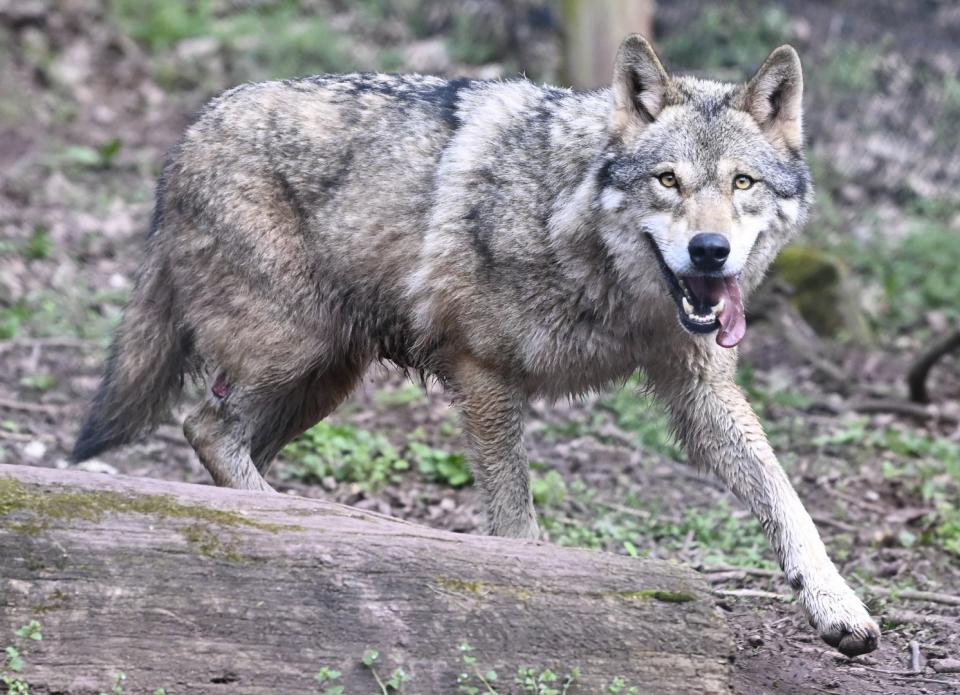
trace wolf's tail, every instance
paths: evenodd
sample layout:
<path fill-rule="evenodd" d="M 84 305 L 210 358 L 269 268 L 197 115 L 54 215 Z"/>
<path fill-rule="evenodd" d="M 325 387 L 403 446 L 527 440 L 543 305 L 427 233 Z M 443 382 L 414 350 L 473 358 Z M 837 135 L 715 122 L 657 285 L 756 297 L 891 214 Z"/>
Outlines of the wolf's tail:
<path fill-rule="evenodd" d="M 139 434 L 155 427 L 181 389 L 191 349 L 187 335 L 178 328 L 174 312 L 174 291 L 162 263 L 152 264 L 148 254 L 113 340 L 100 385 L 73 449 L 72 458 L 78 463 L 108 449 L 131 441 Z"/>

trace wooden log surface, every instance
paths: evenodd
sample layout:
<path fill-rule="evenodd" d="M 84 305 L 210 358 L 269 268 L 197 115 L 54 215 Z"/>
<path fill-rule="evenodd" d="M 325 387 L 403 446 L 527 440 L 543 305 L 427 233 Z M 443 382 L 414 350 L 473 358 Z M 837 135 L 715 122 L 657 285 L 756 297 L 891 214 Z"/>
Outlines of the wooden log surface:
<path fill-rule="evenodd" d="M 361 657 L 369 647 L 379 650 L 378 673 L 382 678 L 398 665 L 415 677 L 400 692 L 427 695 L 459 692 L 457 678 L 465 669 L 459 644 L 470 643 L 480 671 L 496 670 L 498 695 L 524 691 L 513 681 L 519 667 L 549 668 L 562 676 L 576 666 L 581 672 L 568 695 L 603 693 L 616 676 L 648 693 L 729 693 L 733 640 L 704 582 L 693 571 L 678 565 L 540 543 L 448 533 L 331 503 L 290 496 L 44 468 L 0 465 L 0 648 L 19 644 L 25 665 L 19 677 L 30 684 L 30 693 L 109 693 L 117 673 L 124 673 L 123 693 L 145 693 L 321 693 L 313 677 L 322 666 L 340 670 L 345 695 L 382 693 Z M 35 619 L 42 625 L 42 641 L 14 637 L 15 629 Z"/>

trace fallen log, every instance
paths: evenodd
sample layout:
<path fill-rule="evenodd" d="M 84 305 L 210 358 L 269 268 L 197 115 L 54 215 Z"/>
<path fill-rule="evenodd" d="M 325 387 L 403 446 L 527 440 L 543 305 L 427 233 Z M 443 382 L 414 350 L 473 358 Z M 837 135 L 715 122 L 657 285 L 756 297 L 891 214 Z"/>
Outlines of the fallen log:
<path fill-rule="evenodd" d="M 34 693 L 126 692 L 131 693 L 320 693 L 342 683 L 345 695 L 397 692 L 425 695 L 465 692 L 460 684 L 504 695 L 529 691 L 514 682 L 519 668 L 532 667 L 534 677 L 554 671 L 558 692 L 567 673 L 575 676 L 568 695 L 604 693 L 617 678 L 645 693 L 728 693 L 733 641 L 705 583 L 693 571 L 677 565 L 539 543 L 449 533 L 318 500 L 168 482 L 0 464 L 0 650 L 13 645 L 24 663 L 21 670 L 0 669 L 0 676 L 23 679 Z M 378 686 L 398 666 L 414 677 L 399 690 Z M 314 676 L 325 666 L 342 674 L 319 685 Z M 368 648 L 380 652 L 371 669 L 361 661 Z M 492 669 L 499 677 L 486 690 L 479 678 Z"/>

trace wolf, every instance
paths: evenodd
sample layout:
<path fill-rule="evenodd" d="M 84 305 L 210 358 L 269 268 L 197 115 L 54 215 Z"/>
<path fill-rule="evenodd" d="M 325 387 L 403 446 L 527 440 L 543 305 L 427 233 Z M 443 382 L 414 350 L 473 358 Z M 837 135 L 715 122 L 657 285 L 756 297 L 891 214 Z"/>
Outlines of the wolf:
<path fill-rule="evenodd" d="M 801 64 L 793 47 L 777 47 L 748 82 L 728 84 L 669 74 L 646 39 L 633 34 L 620 45 L 610 88 L 580 92 L 517 80 L 495 81 L 378 74 L 333 75 L 242 85 L 209 102 L 170 155 L 161 176 L 145 257 L 107 359 L 104 375 L 72 454 L 77 462 L 130 441 L 157 423 L 190 375 L 205 385 L 205 400 L 185 419 L 184 434 L 217 485 L 270 491 L 263 477 L 281 447 L 338 407 L 374 359 L 437 378 L 458 406 L 491 534 L 531 539 L 539 537 L 523 441 L 525 403 L 532 397 L 576 396 L 641 372 L 668 412 L 692 464 L 714 471 L 756 515 L 809 621 L 826 642 L 851 656 L 877 648 L 880 630 L 830 560 L 816 528 L 780 466 L 752 409 L 734 381 L 737 349 L 746 332 L 744 302 L 782 246 L 805 223 L 812 201 L 812 185 L 803 153 Z"/>

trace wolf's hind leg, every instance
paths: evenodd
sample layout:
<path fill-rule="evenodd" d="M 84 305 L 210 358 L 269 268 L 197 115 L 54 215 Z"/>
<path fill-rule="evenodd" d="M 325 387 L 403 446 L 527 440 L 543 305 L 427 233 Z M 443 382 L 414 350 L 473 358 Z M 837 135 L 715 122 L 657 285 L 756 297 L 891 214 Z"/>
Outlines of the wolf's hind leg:
<path fill-rule="evenodd" d="M 538 539 L 540 532 L 532 500 L 527 459 L 523 441 L 523 410 L 525 399 L 518 389 L 472 360 L 463 360 L 456 366 L 451 383 L 461 412 L 464 429 L 471 452 L 471 462 L 475 478 L 484 498 L 488 522 L 487 530 L 491 535 Z"/>
<path fill-rule="evenodd" d="M 242 489 L 271 491 L 272 489 L 257 470 L 250 453 L 252 426 L 257 420 L 257 409 L 264 399 L 245 389 L 224 385 L 224 391 L 218 393 L 218 386 L 221 382 L 219 377 L 204 402 L 188 416 L 184 423 L 185 436 L 212 477 L 217 485 Z"/>
<path fill-rule="evenodd" d="M 647 369 L 656 392 L 667 404 L 692 462 L 713 470 L 751 510 L 760 523 L 808 619 L 824 641 L 849 656 L 870 652 L 879 645 L 880 631 L 861 601 L 840 575 L 830 559 L 814 524 L 776 458 L 754 413 L 733 379 L 735 357 L 709 359 L 707 364 L 666 367 L 667 358 Z"/>
<path fill-rule="evenodd" d="M 271 401 L 263 410 L 253 437 L 251 449 L 253 462 L 261 475 L 265 475 L 275 457 L 285 445 L 334 411 L 355 387 L 362 376 L 367 364 L 363 359 L 339 365 L 335 368 L 326 368 L 309 374 L 287 393 Z"/>

